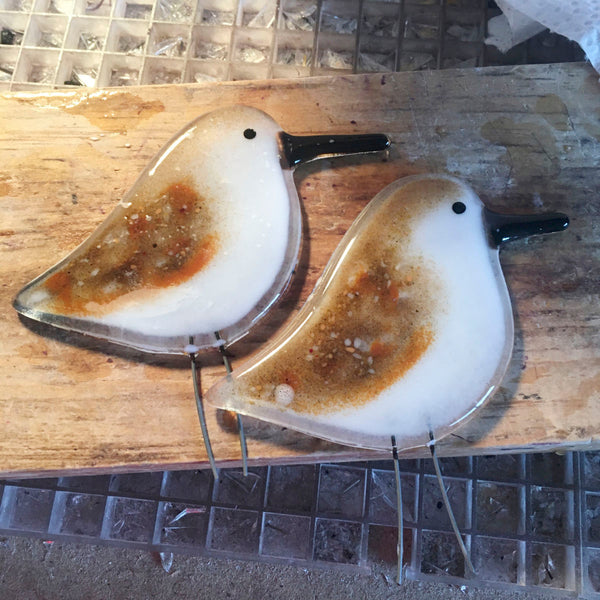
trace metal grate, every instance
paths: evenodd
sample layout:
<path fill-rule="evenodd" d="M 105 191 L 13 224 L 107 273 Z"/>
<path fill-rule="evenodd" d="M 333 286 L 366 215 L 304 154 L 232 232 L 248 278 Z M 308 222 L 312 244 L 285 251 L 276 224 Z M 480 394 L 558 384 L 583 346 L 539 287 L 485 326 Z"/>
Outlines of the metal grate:
<path fill-rule="evenodd" d="M 141 548 L 163 552 L 187 553 L 356 570 L 379 569 L 392 580 L 395 567 L 397 524 L 393 463 L 385 462 L 252 468 L 246 479 L 239 470 L 221 470 L 219 480 L 215 482 L 210 471 L 180 471 L 1 482 L 0 532 L 69 541 L 80 541 Z M 448 494 L 477 571 L 476 579 L 465 579 L 464 561 L 450 527 L 430 460 L 402 461 L 405 543 L 408 578 L 532 591 L 551 590 L 558 596 L 600 599 L 600 452 L 564 455 L 543 454 L 441 459 Z"/>
<path fill-rule="evenodd" d="M 210 81 L 305 77 L 310 75 L 469 67 L 498 64 L 582 59 L 583 55 L 576 45 L 556 35 L 544 34 L 504 55 L 484 45 L 486 18 L 499 12 L 480 0 L 173 0 L 0 0 L 0 90 L 34 90 L 75 86 L 99 87 Z"/>

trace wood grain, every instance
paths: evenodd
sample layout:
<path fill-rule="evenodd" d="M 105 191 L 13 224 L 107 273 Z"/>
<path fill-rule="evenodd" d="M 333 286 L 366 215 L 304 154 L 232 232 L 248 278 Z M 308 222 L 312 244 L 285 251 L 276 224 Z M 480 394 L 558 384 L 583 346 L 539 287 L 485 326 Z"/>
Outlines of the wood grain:
<path fill-rule="evenodd" d="M 304 240 L 300 267 L 284 300 L 250 336 L 233 347 L 234 363 L 255 350 L 297 312 L 348 226 L 370 199 L 387 184 L 401 176 L 428 171 L 453 173 L 469 182 L 492 208 L 515 212 L 562 210 L 572 217 L 567 233 L 508 244 L 500 253 L 517 318 L 514 357 L 500 391 L 469 423 L 438 445 L 440 454 L 479 454 L 496 452 L 600 447 L 600 239 L 598 165 L 600 161 L 600 90 L 597 74 L 586 64 L 572 64 L 451 71 L 329 77 L 311 79 L 134 88 L 106 91 L 72 91 L 47 94 L 5 94 L 0 97 L 0 330 L 0 474 L 19 476 L 62 473 L 205 467 L 206 455 L 197 421 L 188 362 L 145 355 L 20 319 L 10 305 L 17 290 L 83 241 L 120 199 L 149 160 L 178 129 L 203 112 L 226 104 L 241 103 L 265 109 L 290 133 L 382 131 L 394 141 L 388 156 L 326 160 L 301 167 L 295 175 L 304 210 Z M 265 464 L 375 458 L 375 453 L 338 446 L 248 419 L 246 423 L 251 462 Z M 209 427 L 217 459 L 225 466 L 240 464 L 238 439 L 226 415 L 208 411 Z M 203 359 L 202 385 L 205 390 L 224 372 L 217 356 Z M 427 453 L 422 448 L 406 455 Z"/>

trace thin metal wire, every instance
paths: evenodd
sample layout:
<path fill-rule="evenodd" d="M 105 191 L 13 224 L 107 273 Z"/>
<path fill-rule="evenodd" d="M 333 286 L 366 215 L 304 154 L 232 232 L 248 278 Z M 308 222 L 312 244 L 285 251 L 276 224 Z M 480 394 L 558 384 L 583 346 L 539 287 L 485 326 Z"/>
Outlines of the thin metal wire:
<path fill-rule="evenodd" d="M 92 12 L 97 10 L 104 4 L 104 0 L 98 0 L 100 1 L 95 4 L 89 7 L 89 2 L 87 3 L 86 8 L 86 12 Z M 108 5 L 111 6 L 111 4 L 109 1 Z"/>
<path fill-rule="evenodd" d="M 461 535 L 444 485 L 442 473 L 436 453 L 433 433 L 430 430 L 430 441 L 429 446 L 433 462 L 436 475 L 442 495 L 442 498 L 450 520 L 452 528 L 454 532 L 461 551 L 464 557 L 466 566 L 472 575 L 477 574 L 469 556 L 468 552 Z"/>
<path fill-rule="evenodd" d="M 398 452 L 397 449 L 395 436 L 391 436 L 392 449 L 396 486 L 397 509 L 398 521 L 397 554 L 397 575 L 396 580 L 399 586 L 403 583 L 404 542 L 403 525 L 403 509 L 401 483 Z"/>
<path fill-rule="evenodd" d="M 205 414 L 200 389 L 198 382 L 198 372 L 195 353 L 190 353 L 192 376 L 196 405 L 205 446 L 207 451 L 208 458 L 215 480 L 218 480 L 218 471 L 211 444 L 205 417 Z"/>
<path fill-rule="evenodd" d="M 244 476 L 248 476 L 248 462 L 247 445 L 245 433 L 242 420 L 240 415 L 236 412 L 236 416 L 241 449 L 243 474 Z M 230 375 L 232 371 L 231 365 L 224 344 L 219 346 L 227 374 Z M 215 332 L 215 336 L 218 341 L 222 339 L 218 331 Z"/>

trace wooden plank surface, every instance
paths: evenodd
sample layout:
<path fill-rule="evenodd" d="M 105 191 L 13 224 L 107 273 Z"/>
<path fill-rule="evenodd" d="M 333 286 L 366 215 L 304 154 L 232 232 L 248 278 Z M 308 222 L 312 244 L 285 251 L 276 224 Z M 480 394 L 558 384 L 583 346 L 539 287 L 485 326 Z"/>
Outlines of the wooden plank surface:
<path fill-rule="evenodd" d="M 25 476 L 47 473 L 120 471 L 206 466 L 206 456 L 195 411 L 188 361 L 148 356 L 20 319 L 10 305 L 15 294 L 26 283 L 71 250 L 99 224 L 163 143 L 191 119 L 215 107 L 238 103 L 256 106 L 271 114 L 289 133 L 385 131 L 393 141 L 388 157 L 327 160 L 302 167 L 295 173 L 305 218 L 301 264 L 285 299 L 249 337 L 233 347 L 234 363 L 256 349 L 298 310 L 348 226 L 373 195 L 398 177 L 421 172 L 448 172 L 467 180 L 492 208 L 509 211 L 562 210 L 572 217 L 567 233 L 509 244 L 500 253 L 516 316 L 515 356 L 499 392 L 472 421 L 438 445 L 442 454 L 473 454 L 540 449 L 600 448 L 600 221 L 600 87 L 597 74 L 586 64 L 570 64 L 256 82 L 134 88 L 106 91 L 69 91 L 46 94 L 5 94 L 0 97 L 0 383 L 0 473 Z M 255 464 L 374 458 L 377 454 L 343 447 L 247 419 L 249 454 Z M 209 411 L 208 420 L 216 457 L 224 465 L 240 464 L 237 436 L 226 415 Z M 201 373 L 204 390 L 225 372 L 216 356 L 207 356 Z"/>

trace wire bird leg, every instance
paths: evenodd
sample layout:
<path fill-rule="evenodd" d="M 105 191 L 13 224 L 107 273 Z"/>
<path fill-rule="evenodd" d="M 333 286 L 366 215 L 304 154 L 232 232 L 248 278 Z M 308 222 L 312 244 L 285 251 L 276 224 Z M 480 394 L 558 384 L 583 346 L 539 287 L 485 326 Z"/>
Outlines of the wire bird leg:
<path fill-rule="evenodd" d="M 248 476 L 248 464 L 247 443 L 242 420 L 240 415 L 236 413 L 237 424 L 242 458 L 243 475 Z M 230 375 L 232 371 L 231 365 L 226 351 L 225 344 L 221 344 L 219 347 L 220 354 L 221 353 L 227 374 Z M 222 340 L 218 331 L 214 333 L 217 340 L 218 341 Z"/>
<path fill-rule="evenodd" d="M 443 480 L 440 466 L 435 449 L 435 441 L 432 430 L 429 433 L 430 439 L 429 446 L 437 479 L 438 481 L 442 496 L 443 501 L 462 554 L 464 558 L 467 569 L 471 575 L 475 575 L 476 573 L 473 565 L 459 530 L 458 525 L 451 506 Z"/>
<path fill-rule="evenodd" d="M 191 362 L 192 377 L 197 410 L 200 422 L 200 424 L 209 461 L 215 480 L 218 480 L 218 472 L 208 432 L 205 415 L 198 379 L 198 371 L 195 352 L 189 354 Z M 190 344 L 193 344 L 192 339 L 190 339 Z"/>
<path fill-rule="evenodd" d="M 403 583 L 404 542 L 403 525 L 403 508 L 401 482 L 398 453 L 395 436 L 391 436 L 392 451 L 394 466 L 396 489 L 398 524 L 397 551 L 397 575 L 396 579 L 398 586 Z"/>

